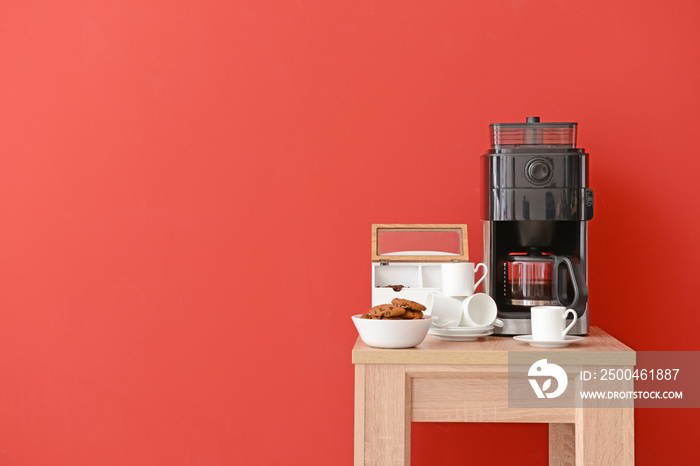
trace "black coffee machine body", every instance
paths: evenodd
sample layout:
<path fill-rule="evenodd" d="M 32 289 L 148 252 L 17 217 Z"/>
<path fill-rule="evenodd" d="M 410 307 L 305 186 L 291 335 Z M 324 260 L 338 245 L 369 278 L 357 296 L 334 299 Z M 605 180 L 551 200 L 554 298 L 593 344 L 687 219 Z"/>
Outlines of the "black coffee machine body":
<path fill-rule="evenodd" d="M 509 123 L 491 124 L 492 149 L 481 157 L 483 177 L 482 200 L 484 228 L 484 259 L 489 271 L 486 281 L 486 291 L 497 302 L 499 318 L 504 322 L 504 327 L 494 329 L 497 335 L 531 335 L 530 307 L 540 305 L 561 305 L 576 310 L 578 319 L 570 334 L 585 335 L 588 331 L 588 306 L 587 249 L 588 221 L 593 217 L 593 191 L 589 189 L 588 170 L 588 154 L 576 146 L 576 123 L 541 123 L 538 117 L 528 117 L 526 123 Z"/>

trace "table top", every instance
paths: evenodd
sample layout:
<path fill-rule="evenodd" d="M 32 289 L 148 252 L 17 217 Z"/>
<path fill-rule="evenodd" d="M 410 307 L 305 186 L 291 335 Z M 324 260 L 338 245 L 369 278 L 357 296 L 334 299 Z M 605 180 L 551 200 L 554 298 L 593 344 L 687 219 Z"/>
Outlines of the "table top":
<path fill-rule="evenodd" d="M 540 348 L 532 347 L 525 342 L 516 341 L 512 337 L 498 336 L 483 337 L 476 341 L 468 342 L 455 342 L 443 341 L 438 336 L 428 335 L 418 347 L 402 349 L 382 349 L 368 346 L 358 337 L 352 352 L 352 363 L 357 364 L 497 364 L 507 365 L 509 360 L 509 352 L 556 352 L 563 356 L 571 357 L 571 361 L 580 364 L 609 364 L 632 365 L 636 364 L 636 353 L 628 347 L 597 327 L 591 327 L 587 336 L 582 340 L 563 348 Z"/>

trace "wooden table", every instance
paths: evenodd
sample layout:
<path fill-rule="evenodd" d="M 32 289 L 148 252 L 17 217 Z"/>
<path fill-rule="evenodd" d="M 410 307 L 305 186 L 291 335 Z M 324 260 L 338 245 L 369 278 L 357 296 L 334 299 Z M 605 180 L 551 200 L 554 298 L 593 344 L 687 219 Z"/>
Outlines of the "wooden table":
<path fill-rule="evenodd" d="M 474 342 L 445 342 L 430 334 L 418 347 L 407 349 L 381 349 L 369 347 L 359 337 L 352 351 L 352 360 L 355 365 L 355 465 L 410 465 L 410 436 L 411 422 L 482 422 L 549 423 L 549 465 L 634 465 L 634 412 L 631 403 L 624 407 L 600 408 L 576 406 L 564 408 L 537 409 L 508 407 L 508 370 L 509 352 L 547 351 L 552 352 L 569 352 L 568 356 L 579 358 L 581 364 L 600 365 L 601 353 L 607 365 L 633 367 L 636 361 L 636 354 L 629 348 L 595 326 L 585 339 L 566 348 L 552 349 L 534 348 L 508 337 L 486 337 Z"/>

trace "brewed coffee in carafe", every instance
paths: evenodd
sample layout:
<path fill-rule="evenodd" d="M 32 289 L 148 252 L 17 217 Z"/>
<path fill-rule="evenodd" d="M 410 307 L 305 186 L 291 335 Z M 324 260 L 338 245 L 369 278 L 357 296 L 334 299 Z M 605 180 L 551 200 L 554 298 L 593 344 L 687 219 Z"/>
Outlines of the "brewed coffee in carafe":
<path fill-rule="evenodd" d="M 534 262 L 510 261 L 505 263 L 507 268 L 506 273 L 507 279 L 506 294 L 506 298 L 511 305 L 540 305 L 553 304 L 553 269 L 550 263 L 542 262 Z"/>

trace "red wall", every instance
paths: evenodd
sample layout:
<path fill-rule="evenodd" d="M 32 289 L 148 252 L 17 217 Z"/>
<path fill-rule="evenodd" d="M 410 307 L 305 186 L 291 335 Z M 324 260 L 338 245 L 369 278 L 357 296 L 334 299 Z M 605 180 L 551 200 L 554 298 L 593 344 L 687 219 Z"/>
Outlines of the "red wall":
<path fill-rule="evenodd" d="M 349 316 L 369 307 L 371 223 L 468 223 L 472 259 L 481 259 L 478 158 L 488 147 L 488 124 L 539 115 L 546 121 L 579 121 L 579 145 L 589 151 L 597 211 L 590 225 L 591 320 L 636 350 L 698 350 L 696 239 L 700 236 L 698 167 L 700 4 L 686 1 L 645 2 L 505 1 L 125 1 L 118 2 L 50 1 L 4 2 L 0 14 L 0 465 L 103 465 L 351 464 L 353 428 L 353 368 L 349 354 L 357 335 Z M 547 426 L 430 424 L 413 426 L 413 464 L 547 464 Z M 638 465 L 697 463 L 697 410 L 646 410 L 636 410 Z"/>

